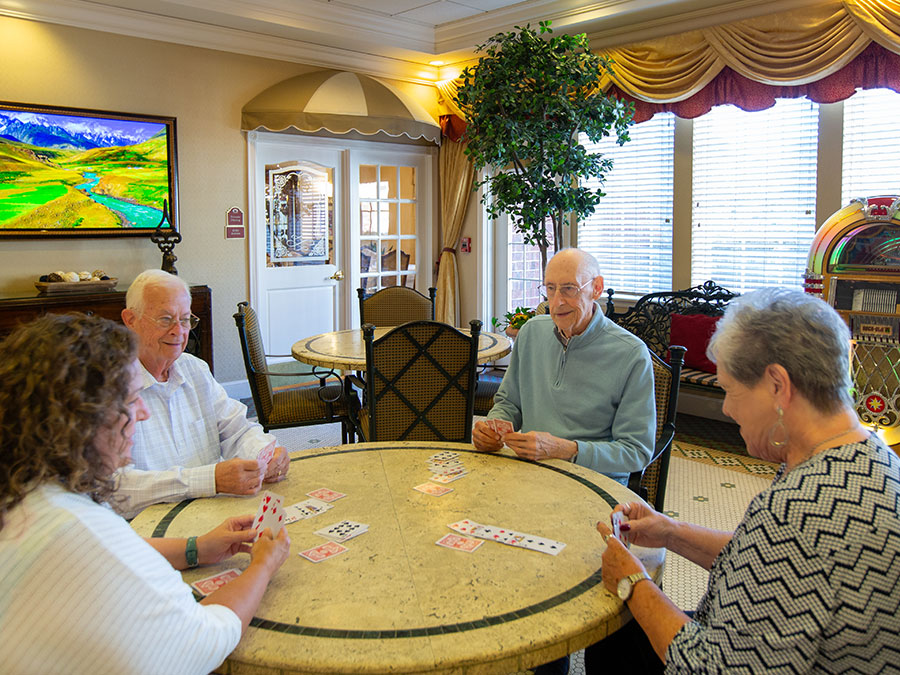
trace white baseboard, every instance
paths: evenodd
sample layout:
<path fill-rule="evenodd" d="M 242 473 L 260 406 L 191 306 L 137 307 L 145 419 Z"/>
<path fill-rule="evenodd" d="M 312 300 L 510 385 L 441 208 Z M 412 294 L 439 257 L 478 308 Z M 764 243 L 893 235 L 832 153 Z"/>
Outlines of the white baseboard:
<path fill-rule="evenodd" d="M 248 381 L 246 379 L 233 382 L 221 383 L 229 397 L 239 400 L 249 398 L 251 397 L 251 392 Z"/>

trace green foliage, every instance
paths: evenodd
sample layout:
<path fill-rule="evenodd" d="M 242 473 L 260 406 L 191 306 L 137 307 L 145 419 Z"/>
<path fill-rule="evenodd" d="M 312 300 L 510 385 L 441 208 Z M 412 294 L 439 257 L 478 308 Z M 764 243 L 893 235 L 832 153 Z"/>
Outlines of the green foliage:
<path fill-rule="evenodd" d="M 491 322 L 495 329 L 502 330 L 507 328 L 518 329 L 522 327 L 527 321 L 535 315 L 535 309 L 531 308 L 518 307 L 504 314 L 504 320 L 501 320 L 496 317 L 492 317 Z"/>
<path fill-rule="evenodd" d="M 545 223 L 549 217 L 554 227 L 554 245 L 559 247 L 566 213 L 581 218 L 590 215 L 604 194 L 578 185 L 578 177 L 602 179 L 612 166 L 612 161 L 599 155 L 590 155 L 577 141 L 578 132 L 584 132 L 593 143 L 615 132 L 619 144 L 626 142 L 633 113 L 632 105 L 607 96 L 600 89 L 601 74 L 611 71 L 611 61 L 591 52 L 586 35 L 541 37 L 552 32 L 549 21 L 541 21 L 539 34 L 528 25 L 513 32 L 499 33 L 477 48 L 483 54 L 476 65 L 462 71 L 463 84 L 457 92 L 457 102 L 466 113 L 468 154 L 477 169 L 492 168 L 497 171 L 475 184 L 488 186 L 483 201 L 491 218 L 508 212 L 527 243 L 540 245 L 544 259 L 549 244 Z"/>

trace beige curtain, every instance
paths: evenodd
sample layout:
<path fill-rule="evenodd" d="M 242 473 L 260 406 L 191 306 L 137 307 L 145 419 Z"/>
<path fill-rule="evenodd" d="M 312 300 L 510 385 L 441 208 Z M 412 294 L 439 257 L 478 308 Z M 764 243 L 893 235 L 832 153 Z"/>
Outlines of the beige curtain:
<path fill-rule="evenodd" d="M 456 326 L 459 326 L 459 282 L 455 247 L 460 236 L 464 217 L 472 190 L 474 175 L 473 165 L 464 153 L 465 144 L 445 138 L 439 150 L 439 162 L 442 238 L 442 250 L 439 260 L 436 303 L 436 320 Z"/>
<path fill-rule="evenodd" d="M 654 103 L 682 101 L 699 92 L 726 66 L 748 79 L 771 85 L 801 85 L 822 79 L 844 67 L 873 41 L 890 51 L 900 54 L 900 3 L 895 0 L 830 0 L 817 5 L 740 21 L 598 52 L 613 59 L 614 76 L 603 81 L 605 87 L 613 83 L 636 99 Z M 447 105 L 452 108 L 453 93 L 462 80 L 442 84 L 438 87 Z"/>

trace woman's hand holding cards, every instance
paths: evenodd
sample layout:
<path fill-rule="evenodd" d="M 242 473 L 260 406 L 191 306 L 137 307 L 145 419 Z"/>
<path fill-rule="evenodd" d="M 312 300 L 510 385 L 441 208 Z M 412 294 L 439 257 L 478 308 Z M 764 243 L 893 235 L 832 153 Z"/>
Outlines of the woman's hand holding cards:
<path fill-rule="evenodd" d="M 256 534 L 252 528 L 253 516 L 249 514 L 226 519 L 223 523 L 207 533 L 197 538 L 198 563 L 202 565 L 218 563 L 240 552 L 249 553 Z"/>
<path fill-rule="evenodd" d="M 253 545 L 251 551 L 251 565 L 257 564 L 263 566 L 268 572 L 270 578 L 289 557 L 291 540 L 287 534 L 286 529 L 282 528 L 277 537 L 273 537 L 270 529 L 266 528 Z"/>

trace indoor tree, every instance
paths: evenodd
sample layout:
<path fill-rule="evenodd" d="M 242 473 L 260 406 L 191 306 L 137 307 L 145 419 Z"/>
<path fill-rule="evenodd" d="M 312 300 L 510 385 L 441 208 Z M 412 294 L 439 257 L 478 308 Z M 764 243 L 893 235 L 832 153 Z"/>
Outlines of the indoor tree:
<path fill-rule="evenodd" d="M 605 193 L 579 185 L 579 178 L 602 179 L 612 166 L 612 161 L 598 154 L 590 155 L 577 139 L 581 131 L 594 143 L 614 132 L 620 145 L 628 140 L 627 129 L 633 114 L 633 105 L 604 94 L 600 86 L 602 74 L 612 72 L 610 60 L 591 52 L 586 35 L 551 35 L 550 21 L 541 21 L 538 33 L 528 25 L 513 32 L 498 33 L 476 49 L 483 54 L 475 65 L 464 69 L 456 101 L 466 116 L 467 153 L 477 170 L 490 169 L 484 178 L 475 182 L 475 187 L 488 186 L 482 200 L 491 219 L 507 212 L 526 243 L 539 246 L 545 268 L 549 243 L 546 227 L 547 218 L 552 222 L 554 250 L 558 250 L 567 218 L 573 213 L 577 219 L 590 215 Z"/>

